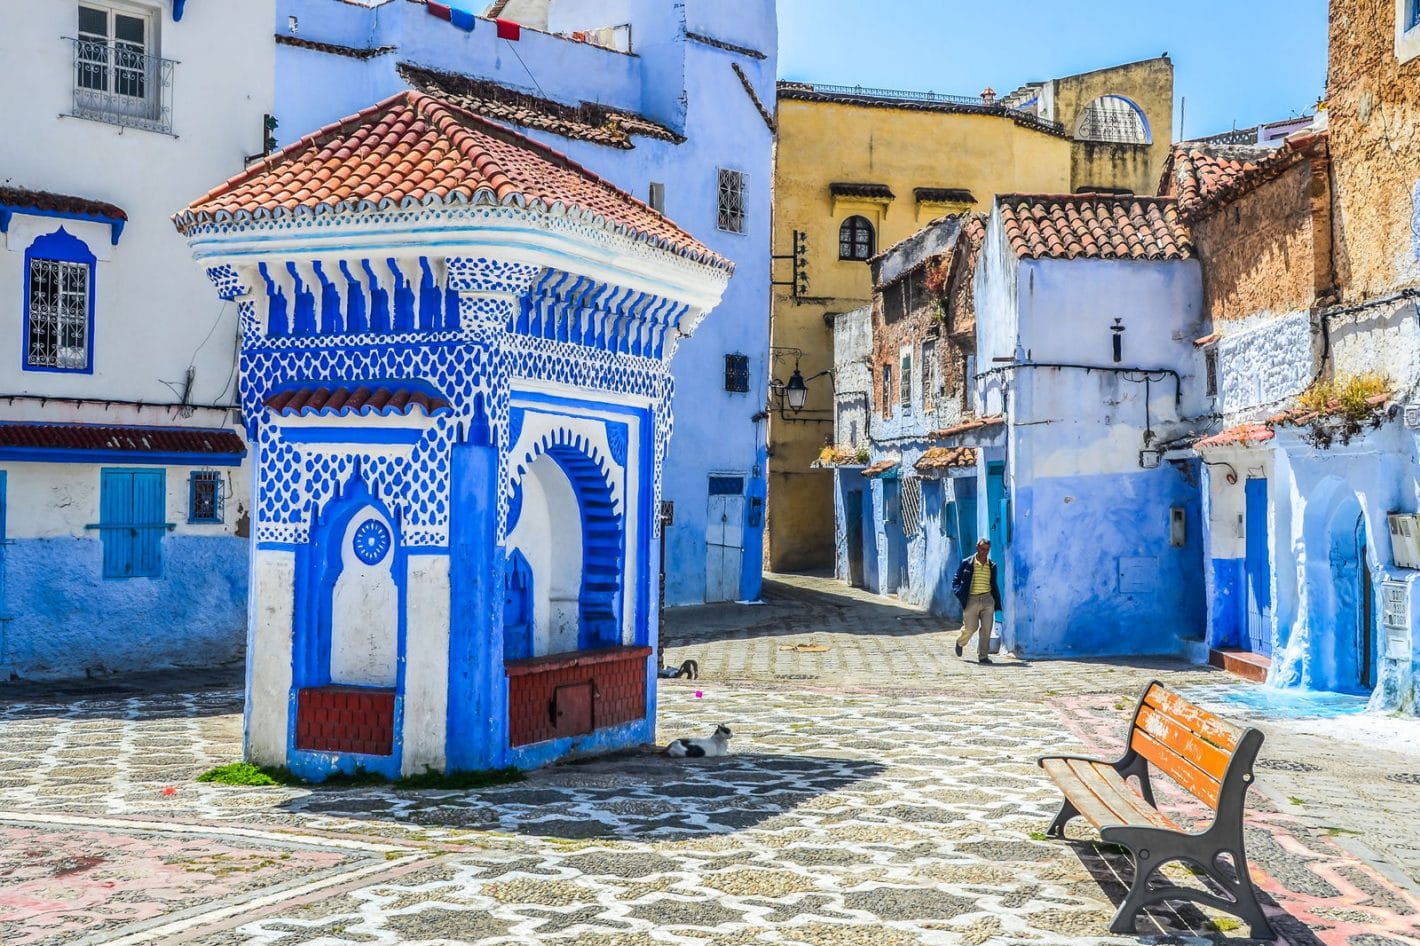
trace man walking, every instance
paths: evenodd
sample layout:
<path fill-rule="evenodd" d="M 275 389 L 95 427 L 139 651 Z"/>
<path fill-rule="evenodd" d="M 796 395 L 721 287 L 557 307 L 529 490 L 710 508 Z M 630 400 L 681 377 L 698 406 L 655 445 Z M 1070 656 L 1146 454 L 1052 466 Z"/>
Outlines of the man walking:
<path fill-rule="evenodd" d="M 962 560 L 953 582 L 953 590 L 963 607 L 963 620 L 961 632 L 955 644 L 955 652 L 958 657 L 962 656 L 964 648 L 974 634 L 978 634 L 978 663 L 990 664 L 989 647 L 994 614 L 1001 606 L 995 563 L 989 558 L 990 541 L 983 537 L 977 542 L 975 555 Z"/>

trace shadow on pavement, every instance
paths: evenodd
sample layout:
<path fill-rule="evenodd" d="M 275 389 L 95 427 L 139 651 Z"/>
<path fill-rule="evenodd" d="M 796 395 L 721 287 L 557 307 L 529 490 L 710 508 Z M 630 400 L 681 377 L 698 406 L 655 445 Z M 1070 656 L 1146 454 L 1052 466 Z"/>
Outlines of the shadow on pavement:
<path fill-rule="evenodd" d="M 1183 900 L 1146 908 L 1136 919 L 1136 934 L 1143 936 L 1178 936 L 1201 937 L 1219 944 L 1256 943 L 1270 941 L 1247 938 L 1247 928 L 1234 918 L 1228 918 L 1241 925 L 1234 927 L 1228 922 L 1231 935 L 1219 929 L 1209 917 L 1195 905 Z M 1066 842 L 1093 879 L 1116 908 L 1123 902 L 1135 870 L 1131 857 L 1121 848 L 1089 841 L 1072 839 Z M 1323 946 L 1323 941 L 1308 927 L 1284 911 L 1264 892 L 1258 891 L 1258 899 L 1279 940 L 1291 946 Z M 1195 875 L 1192 884 L 1217 896 L 1227 896 L 1221 889 Z M 1189 885 L 1174 876 L 1171 881 Z M 1107 935 L 1107 930 L 1101 930 L 1099 935 Z"/>
<path fill-rule="evenodd" d="M 536 837 L 567 839 L 667 840 L 728 833 L 758 826 L 811 799 L 879 775 L 885 766 L 860 760 L 750 753 L 715 759 L 673 759 L 648 750 L 551 767 L 531 774 L 527 782 L 473 791 L 403 791 L 391 787 L 329 788 L 314 787 L 309 794 L 281 803 L 280 808 L 291 813 L 392 821 L 469 830 L 492 830 Z"/>
<path fill-rule="evenodd" d="M 922 609 L 826 579 L 813 581 L 812 587 L 765 574 L 761 604 L 722 603 L 666 608 L 662 633 L 663 644 L 671 646 L 716 639 L 743 639 L 789 635 L 811 635 L 821 623 L 825 631 L 886 637 L 906 637 L 955 629 L 960 622 L 933 615 Z"/>
<path fill-rule="evenodd" d="M 133 719 L 152 720 L 214 716 L 241 712 L 243 696 L 243 666 L 237 665 L 210 669 L 159 671 L 129 674 L 116 674 L 89 679 L 54 681 L 17 680 L 0 683 L 0 718 L 10 719 L 55 717 Z"/>

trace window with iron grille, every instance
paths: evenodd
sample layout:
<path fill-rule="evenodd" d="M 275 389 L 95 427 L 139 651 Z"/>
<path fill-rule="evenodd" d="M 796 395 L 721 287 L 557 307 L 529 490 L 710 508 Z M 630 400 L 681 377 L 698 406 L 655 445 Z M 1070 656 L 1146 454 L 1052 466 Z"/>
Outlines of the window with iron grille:
<path fill-rule="evenodd" d="M 892 399 L 893 393 L 892 376 L 893 366 L 889 363 L 882 366 L 882 394 L 881 407 L 882 417 L 892 417 Z"/>
<path fill-rule="evenodd" d="M 915 476 L 902 478 L 900 486 L 899 498 L 901 513 L 901 525 L 906 536 L 914 536 L 920 533 L 922 524 L 922 498 L 921 479 Z"/>
<path fill-rule="evenodd" d="M 24 367 L 28 370 L 91 372 L 91 333 L 94 257 L 85 244 L 62 229 L 37 239 L 26 249 L 26 327 Z"/>
<path fill-rule="evenodd" d="M 1218 361 L 1216 349 L 1210 348 L 1204 351 L 1205 365 L 1205 396 L 1216 396 L 1218 392 Z"/>
<path fill-rule="evenodd" d="M 738 233 L 745 233 L 745 173 L 722 168 L 718 170 L 718 228 L 723 231 Z"/>
<path fill-rule="evenodd" d="M 1075 137 L 1080 140 L 1120 143 L 1151 144 L 1151 137 L 1141 110 L 1129 99 L 1116 95 L 1104 95 L 1090 102 L 1083 111 Z"/>
<path fill-rule="evenodd" d="M 725 359 L 725 391 L 737 393 L 749 393 L 749 360 L 747 355 L 741 354 L 726 354 Z"/>
<path fill-rule="evenodd" d="M 840 227 L 840 260 L 855 261 L 865 261 L 873 257 L 875 241 L 873 225 L 864 217 L 855 215 L 846 219 Z"/>
<path fill-rule="evenodd" d="M 77 37 L 74 41 L 74 112 L 75 116 L 170 133 L 172 62 L 158 56 L 157 29 L 159 18 L 155 11 L 132 6 L 87 2 L 78 6 Z"/>
<path fill-rule="evenodd" d="M 189 511 L 188 522 L 193 523 L 220 523 L 224 521 L 222 504 L 223 500 L 222 485 L 220 474 L 214 471 L 196 471 L 191 474 L 189 484 Z"/>

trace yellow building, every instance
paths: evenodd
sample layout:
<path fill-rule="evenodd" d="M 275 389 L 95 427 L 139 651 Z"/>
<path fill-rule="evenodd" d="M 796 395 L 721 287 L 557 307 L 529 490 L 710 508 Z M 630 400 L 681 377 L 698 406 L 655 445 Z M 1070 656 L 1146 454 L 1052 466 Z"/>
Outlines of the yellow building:
<path fill-rule="evenodd" d="M 946 213 L 989 208 L 996 193 L 1155 192 L 1172 135 L 1173 63 L 1163 57 L 1024 86 L 998 99 L 990 89 L 973 98 L 786 82 L 778 86 L 778 134 L 774 191 L 775 290 L 771 318 L 771 383 L 787 386 L 796 369 L 805 380 L 833 367 L 831 315 L 864 305 L 872 298 L 868 259 Z M 765 561 L 772 571 L 789 571 L 831 566 L 833 549 L 832 475 L 810 468 L 833 431 L 835 397 L 831 375 L 809 381 L 805 406 L 794 412 L 785 389 L 771 402 Z"/>

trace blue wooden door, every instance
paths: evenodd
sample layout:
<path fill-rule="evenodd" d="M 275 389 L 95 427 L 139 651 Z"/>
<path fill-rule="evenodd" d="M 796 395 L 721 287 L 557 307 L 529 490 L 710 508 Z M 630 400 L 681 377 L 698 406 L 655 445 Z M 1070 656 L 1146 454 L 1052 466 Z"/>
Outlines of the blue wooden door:
<path fill-rule="evenodd" d="M 1262 478 L 1246 479 L 1245 490 L 1244 632 L 1241 643 L 1243 648 L 1262 655 L 1271 655 L 1271 578 L 1268 524 L 1268 499 L 1267 480 Z"/>
<path fill-rule="evenodd" d="M 974 477 L 953 478 L 957 515 L 957 533 L 959 540 L 957 558 L 962 559 L 973 552 L 978 535 L 977 516 L 977 485 Z"/>
<path fill-rule="evenodd" d="M 992 557 L 997 563 L 999 568 L 1004 561 L 1004 554 L 1008 530 L 1007 516 L 1008 502 L 1005 494 L 1004 463 L 994 462 L 988 465 L 987 486 L 989 527 L 988 538 L 992 545 Z"/>

